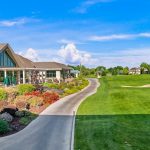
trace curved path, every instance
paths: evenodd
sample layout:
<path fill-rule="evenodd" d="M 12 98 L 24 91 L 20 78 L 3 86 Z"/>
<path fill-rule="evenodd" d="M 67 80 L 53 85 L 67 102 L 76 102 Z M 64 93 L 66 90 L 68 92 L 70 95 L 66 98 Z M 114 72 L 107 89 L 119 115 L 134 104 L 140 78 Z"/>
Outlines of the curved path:
<path fill-rule="evenodd" d="M 60 100 L 50 106 L 40 114 L 40 116 L 32 122 L 24 129 L 16 134 L 0 138 L 0 150 L 71 150 L 72 144 L 72 136 L 73 138 L 72 132 L 74 127 L 73 125 L 74 117 L 73 112 L 76 111 L 80 103 L 87 97 L 92 94 L 96 92 L 96 90 L 99 85 L 98 80 L 96 79 L 89 79 L 90 83 L 88 87 L 81 91 L 75 94 L 66 97 Z"/>

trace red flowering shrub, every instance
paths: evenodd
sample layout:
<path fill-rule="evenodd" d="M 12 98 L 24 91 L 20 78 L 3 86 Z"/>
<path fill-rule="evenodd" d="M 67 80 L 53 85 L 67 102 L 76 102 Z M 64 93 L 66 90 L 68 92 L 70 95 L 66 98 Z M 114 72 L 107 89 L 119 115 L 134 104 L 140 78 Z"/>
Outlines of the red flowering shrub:
<path fill-rule="evenodd" d="M 58 94 L 54 92 L 50 93 L 51 92 L 46 92 L 42 94 L 43 102 L 46 104 L 51 104 L 57 101 L 58 99 L 59 101 L 59 95 Z"/>
<path fill-rule="evenodd" d="M 46 92 L 42 93 L 39 91 L 32 91 L 34 92 L 29 92 L 24 95 L 29 96 L 35 96 L 39 97 L 43 99 L 43 103 L 46 104 L 51 104 L 58 100 L 59 100 L 59 95 L 57 93 L 53 92 Z"/>
<path fill-rule="evenodd" d="M 40 97 L 41 96 L 41 92 L 39 91 L 31 91 L 33 92 L 29 92 L 24 95 L 29 96 L 35 96 Z"/>

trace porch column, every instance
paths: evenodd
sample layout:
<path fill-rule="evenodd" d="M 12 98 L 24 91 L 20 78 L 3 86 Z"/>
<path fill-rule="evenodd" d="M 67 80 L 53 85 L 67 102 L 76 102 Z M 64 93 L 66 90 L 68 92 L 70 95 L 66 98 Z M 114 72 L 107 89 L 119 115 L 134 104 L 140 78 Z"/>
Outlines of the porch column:
<path fill-rule="evenodd" d="M 46 81 L 46 71 L 42 71 L 42 78 L 44 84 Z"/>
<path fill-rule="evenodd" d="M 32 77 L 32 72 L 33 71 L 29 70 L 29 82 L 31 85 L 32 78 L 31 75 Z"/>
<path fill-rule="evenodd" d="M 59 81 L 60 83 L 61 75 L 61 71 L 56 71 L 56 77 Z"/>
<path fill-rule="evenodd" d="M 25 75 L 25 70 L 23 70 L 23 84 L 27 83 L 26 82 Z"/>
<path fill-rule="evenodd" d="M 7 72 L 8 71 L 4 70 L 4 75 L 5 79 L 7 76 Z"/>
<path fill-rule="evenodd" d="M 12 75 L 14 76 L 14 71 L 12 71 Z"/>
<path fill-rule="evenodd" d="M 18 84 L 20 84 L 20 71 L 17 72 Z"/>

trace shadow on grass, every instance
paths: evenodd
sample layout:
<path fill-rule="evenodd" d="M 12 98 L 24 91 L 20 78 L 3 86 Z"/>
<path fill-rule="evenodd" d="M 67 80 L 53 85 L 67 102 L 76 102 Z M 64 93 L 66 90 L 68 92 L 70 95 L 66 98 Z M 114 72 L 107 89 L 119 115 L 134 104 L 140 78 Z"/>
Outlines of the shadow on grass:
<path fill-rule="evenodd" d="M 75 150 L 131 150 L 149 150 L 150 144 L 150 115 L 146 114 L 140 115 L 95 115 L 94 116 L 90 115 L 83 116 L 81 115 L 76 116 L 75 144 Z M 40 115 L 24 129 L 16 134 L 5 137 L 0 139 L 1 150 L 13 150 L 11 149 L 18 150 L 33 150 L 70 150 L 71 142 L 72 123 L 74 116 L 68 115 Z"/>
<path fill-rule="evenodd" d="M 83 149 L 84 150 L 131 150 L 149 150 L 150 148 L 150 114 L 133 114 L 129 115 L 84 115 L 80 115 L 76 116 L 76 120 L 75 139 L 75 150 Z"/>

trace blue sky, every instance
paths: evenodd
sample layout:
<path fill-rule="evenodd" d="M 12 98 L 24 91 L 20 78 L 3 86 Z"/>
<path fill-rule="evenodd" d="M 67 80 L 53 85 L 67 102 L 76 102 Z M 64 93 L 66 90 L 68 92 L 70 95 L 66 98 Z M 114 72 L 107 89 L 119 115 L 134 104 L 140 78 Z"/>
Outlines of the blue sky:
<path fill-rule="evenodd" d="M 142 62 L 150 63 L 150 0 L 74 0 L 57 0 L 53 1 L 47 0 L 43 1 L 39 0 L 30 0 L 23 1 L 17 0 L 9 1 L 11 0 L 6 0 L 0 3 L 1 5 L 6 7 L 1 7 L 0 12 L 0 43 L 10 43 L 15 52 L 19 53 L 33 60 L 40 61 L 57 61 L 69 64 L 83 64 L 90 67 L 94 67 L 99 65 L 103 65 L 108 67 L 113 66 L 120 65 L 132 67 L 133 66 L 137 66 Z"/>

